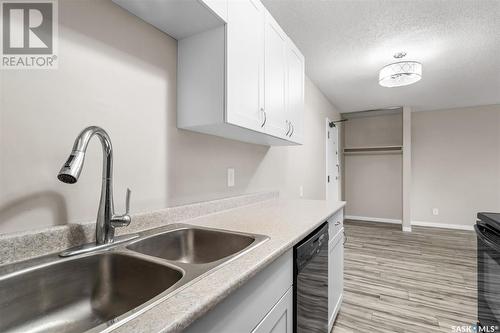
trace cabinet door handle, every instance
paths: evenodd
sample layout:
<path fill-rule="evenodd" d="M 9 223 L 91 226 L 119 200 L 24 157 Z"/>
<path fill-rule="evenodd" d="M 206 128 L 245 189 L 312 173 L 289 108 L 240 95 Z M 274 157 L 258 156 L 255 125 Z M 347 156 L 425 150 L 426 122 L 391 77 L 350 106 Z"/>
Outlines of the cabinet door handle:
<path fill-rule="evenodd" d="M 348 237 L 346 235 L 345 231 L 343 232 L 344 238 L 343 246 L 344 245 L 345 245 L 348 239 Z"/>
<path fill-rule="evenodd" d="M 290 136 L 291 138 L 294 133 L 294 126 L 290 121 L 291 129 L 291 130 Z"/>
<path fill-rule="evenodd" d="M 341 225 L 339 224 L 342 222 L 338 221 L 336 223 L 335 221 L 335 226 Z"/>
<path fill-rule="evenodd" d="M 287 127 L 287 131 L 285 135 L 288 136 L 290 132 L 290 123 L 287 119 L 286 121 Z"/>
<path fill-rule="evenodd" d="M 267 119 L 267 117 L 266 113 L 262 107 L 261 110 L 262 111 L 264 116 L 264 120 L 262 124 L 261 123 L 261 127 L 264 127 L 266 123 Z"/>

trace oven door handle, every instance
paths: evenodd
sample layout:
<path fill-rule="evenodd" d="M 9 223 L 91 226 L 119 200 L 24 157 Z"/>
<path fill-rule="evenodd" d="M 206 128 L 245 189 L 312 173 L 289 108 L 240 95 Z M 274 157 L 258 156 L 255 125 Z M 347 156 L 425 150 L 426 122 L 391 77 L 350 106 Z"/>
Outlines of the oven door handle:
<path fill-rule="evenodd" d="M 492 240 L 484 233 L 484 229 L 493 233 L 496 232 L 492 230 L 492 229 L 482 222 L 478 221 L 478 222 L 474 227 L 475 230 L 478 237 L 486 244 L 490 247 L 500 252 L 500 244 Z"/>

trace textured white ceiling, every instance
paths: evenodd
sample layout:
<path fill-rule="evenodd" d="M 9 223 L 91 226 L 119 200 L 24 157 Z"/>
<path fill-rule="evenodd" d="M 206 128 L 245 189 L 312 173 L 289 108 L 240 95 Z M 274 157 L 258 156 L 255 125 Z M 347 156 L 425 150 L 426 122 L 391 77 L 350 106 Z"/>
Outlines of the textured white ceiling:
<path fill-rule="evenodd" d="M 311 0 L 263 0 L 264 4 L 305 55 L 307 74 L 341 112 L 358 111 L 391 106 L 410 105 L 415 110 L 426 110 L 500 103 L 500 0 L 367 0 L 363 1 Z M 414 85 L 395 88 L 384 88 L 378 85 L 378 72 L 381 67 L 395 60 L 391 57 L 398 51 L 408 52 L 405 59 L 423 62 L 423 79 Z"/>

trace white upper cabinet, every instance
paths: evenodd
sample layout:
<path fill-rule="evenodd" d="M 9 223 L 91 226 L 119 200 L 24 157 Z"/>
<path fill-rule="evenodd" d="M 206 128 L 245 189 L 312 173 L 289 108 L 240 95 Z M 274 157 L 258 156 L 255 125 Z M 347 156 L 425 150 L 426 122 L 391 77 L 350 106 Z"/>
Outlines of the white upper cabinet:
<path fill-rule="evenodd" d="M 264 115 L 266 120 L 265 127 L 266 133 L 278 137 L 285 138 L 287 129 L 285 125 L 286 97 L 286 79 L 287 65 L 286 61 L 287 45 L 288 38 L 281 28 L 269 13 L 266 13 L 265 32 L 265 100 Z"/>
<path fill-rule="evenodd" d="M 212 29 L 227 22 L 219 16 L 224 14 L 224 8 L 229 0 L 112 0 L 113 2 L 127 10 L 138 17 L 178 40 Z"/>
<path fill-rule="evenodd" d="M 287 50 L 287 75 L 286 118 L 289 129 L 288 136 L 293 142 L 302 143 L 303 139 L 304 123 L 303 119 L 304 115 L 304 89 L 305 73 L 304 58 L 296 46 L 289 40 Z"/>
<path fill-rule="evenodd" d="M 259 0 L 242 0 L 240 1 L 229 1 L 228 6 L 227 42 L 227 57 L 226 61 L 227 81 L 227 99 L 226 122 L 260 132 L 264 124 L 264 31 L 265 9 Z"/>
<path fill-rule="evenodd" d="M 114 2 L 178 40 L 177 91 L 177 124 L 178 128 L 214 135 L 241 141 L 267 145 L 294 145 L 302 143 L 304 98 L 304 59 L 302 55 L 259 0 L 113 0 Z"/>

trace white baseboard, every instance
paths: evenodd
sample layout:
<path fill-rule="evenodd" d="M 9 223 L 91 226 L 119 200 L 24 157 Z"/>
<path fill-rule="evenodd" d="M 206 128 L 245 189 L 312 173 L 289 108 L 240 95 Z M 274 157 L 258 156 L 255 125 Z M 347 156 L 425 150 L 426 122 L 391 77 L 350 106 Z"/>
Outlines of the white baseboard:
<path fill-rule="evenodd" d="M 407 232 L 411 232 L 411 226 L 417 226 L 428 227 L 441 228 L 461 230 L 465 230 L 469 231 L 474 230 L 473 225 L 466 225 L 452 224 L 431 222 L 421 221 L 412 221 L 410 227 L 403 227 L 403 231 Z M 379 218 L 373 217 L 359 216 L 347 215 L 343 218 L 347 219 L 359 221 L 374 222 L 385 223 L 398 224 L 402 224 L 402 221 L 398 219 Z"/>
<path fill-rule="evenodd" d="M 431 227 L 440 228 L 453 229 L 462 230 L 466 230 L 470 231 L 474 229 L 473 225 L 461 225 L 455 224 L 439 223 L 423 221 L 412 221 L 411 224 L 413 226 Z"/>
<path fill-rule="evenodd" d="M 402 222 L 400 219 L 396 219 L 380 218 L 373 217 L 357 216 L 347 215 L 343 218 L 346 219 L 348 219 L 360 221 L 373 222 L 389 223 L 394 224 L 402 224 Z"/>

